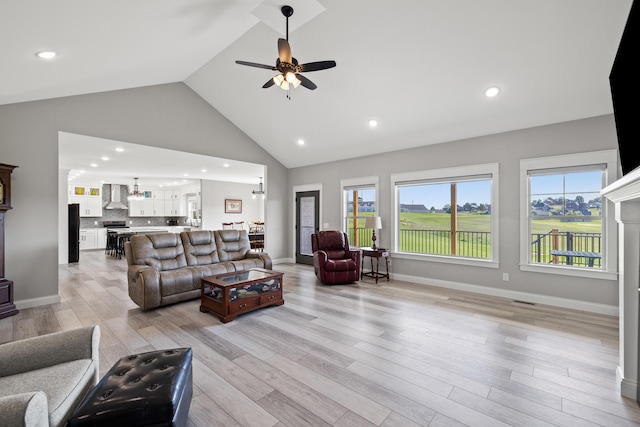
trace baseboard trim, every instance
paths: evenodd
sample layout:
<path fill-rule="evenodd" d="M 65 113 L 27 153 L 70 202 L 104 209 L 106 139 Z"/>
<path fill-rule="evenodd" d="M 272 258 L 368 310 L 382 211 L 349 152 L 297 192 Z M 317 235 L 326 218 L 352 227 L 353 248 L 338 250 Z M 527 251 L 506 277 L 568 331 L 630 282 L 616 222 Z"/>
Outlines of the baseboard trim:
<path fill-rule="evenodd" d="M 616 378 L 619 382 L 620 392 L 623 397 L 625 397 L 636 400 L 637 398 L 637 387 L 638 383 L 622 377 L 621 371 L 620 367 L 617 367 L 616 372 Z"/>
<path fill-rule="evenodd" d="M 571 309 L 619 317 L 619 307 L 609 305 L 556 297 L 525 292 L 507 290 L 477 285 L 434 279 L 392 273 L 390 277 L 396 280 L 405 281 L 420 284 L 476 293 L 481 294 L 507 298 L 519 301 L 542 304 Z"/>
<path fill-rule="evenodd" d="M 54 304 L 60 303 L 61 299 L 60 295 L 53 295 L 51 296 L 15 301 L 16 308 L 19 310 L 31 308 L 45 305 Z"/>

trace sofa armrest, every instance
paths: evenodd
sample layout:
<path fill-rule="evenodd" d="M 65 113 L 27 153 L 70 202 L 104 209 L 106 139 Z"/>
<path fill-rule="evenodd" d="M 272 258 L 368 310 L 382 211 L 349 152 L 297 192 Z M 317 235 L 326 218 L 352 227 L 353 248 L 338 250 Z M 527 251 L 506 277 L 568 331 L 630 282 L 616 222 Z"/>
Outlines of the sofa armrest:
<path fill-rule="evenodd" d="M 143 310 L 148 310 L 154 308 L 159 307 L 161 302 L 160 277 L 160 272 L 153 267 L 146 265 L 130 265 L 127 270 L 128 284 L 128 290 L 130 298 Z"/>
<path fill-rule="evenodd" d="M 0 345 L 0 377 L 8 376 L 40 369 L 75 360 L 86 359 L 92 359 L 96 365 L 96 376 L 98 371 L 100 330 L 99 326 L 95 325 L 33 337 Z"/>
<path fill-rule="evenodd" d="M 320 266 L 326 263 L 328 259 L 328 255 L 325 251 L 321 250 L 318 250 L 313 253 L 314 259 L 318 261 L 318 266 Z"/>
<path fill-rule="evenodd" d="M 264 264 L 264 268 L 268 270 L 271 270 L 273 265 L 271 257 L 265 252 L 249 252 L 246 254 L 246 258 L 260 258 Z"/>
<path fill-rule="evenodd" d="M 30 392 L 0 397 L 0 414 L 2 414 L 2 426 L 7 427 L 49 427 L 48 410 L 47 398 L 44 392 L 38 391 L 36 392 Z"/>
<path fill-rule="evenodd" d="M 359 250 L 348 250 L 350 251 L 346 251 L 346 255 L 353 259 L 357 266 L 359 267 L 361 262 L 361 251 Z"/>

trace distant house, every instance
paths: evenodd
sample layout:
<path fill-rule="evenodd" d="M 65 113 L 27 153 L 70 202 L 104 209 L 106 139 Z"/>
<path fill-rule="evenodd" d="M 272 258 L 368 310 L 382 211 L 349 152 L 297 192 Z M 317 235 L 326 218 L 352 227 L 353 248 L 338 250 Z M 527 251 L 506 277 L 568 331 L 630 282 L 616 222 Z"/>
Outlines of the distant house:
<path fill-rule="evenodd" d="M 375 203 L 372 201 L 362 201 L 360 198 L 358 201 L 358 212 L 362 213 L 367 212 L 375 212 Z M 353 203 L 349 201 L 348 206 L 348 212 L 353 212 Z"/>
<path fill-rule="evenodd" d="M 423 213 L 430 212 L 430 210 L 423 204 L 400 204 L 400 212 L 404 212 Z"/>

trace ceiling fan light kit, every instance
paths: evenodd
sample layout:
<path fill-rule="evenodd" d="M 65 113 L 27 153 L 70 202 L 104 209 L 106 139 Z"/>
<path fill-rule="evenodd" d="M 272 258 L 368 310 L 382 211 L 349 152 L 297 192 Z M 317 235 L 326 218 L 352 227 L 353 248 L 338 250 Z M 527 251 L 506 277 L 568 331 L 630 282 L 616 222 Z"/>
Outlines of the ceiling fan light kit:
<path fill-rule="evenodd" d="M 301 85 L 311 90 L 318 88 L 314 83 L 300 73 L 305 72 L 317 71 L 335 67 L 337 63 L 332 60 L 312 62 L 303 64 L 299 64 L 297 60 L 291 54 L 291 49 L 288 40 L 288 18 L 293 15 L 294 9 L 290 6 L 286 5 L 281 7 L 281 11 L 286 19 L 286 39 L 278 38 L 278 52 L 279 56 L 276 60 L 275 66 L 237 60 L 236 64 L 266 69 L 280 72 L 261 87 L 268 88 L 275 85 L 288 92 L 292 85 L 295 88 Z M 286 98 L 290 99 L 289 93 Z"/>

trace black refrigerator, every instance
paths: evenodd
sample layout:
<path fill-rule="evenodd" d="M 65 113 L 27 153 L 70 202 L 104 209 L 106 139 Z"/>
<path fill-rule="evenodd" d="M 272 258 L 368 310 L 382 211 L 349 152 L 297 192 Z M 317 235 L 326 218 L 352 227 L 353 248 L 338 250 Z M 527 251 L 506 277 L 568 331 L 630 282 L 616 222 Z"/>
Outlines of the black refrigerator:
<path fill-rule="evenodd" d="M 70 263 L 79 262 L 80 229 L 80 209 L 79 204 L 68 204 L 68 262 Z"/>

